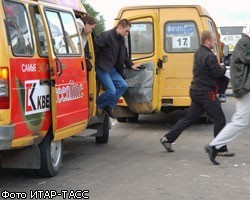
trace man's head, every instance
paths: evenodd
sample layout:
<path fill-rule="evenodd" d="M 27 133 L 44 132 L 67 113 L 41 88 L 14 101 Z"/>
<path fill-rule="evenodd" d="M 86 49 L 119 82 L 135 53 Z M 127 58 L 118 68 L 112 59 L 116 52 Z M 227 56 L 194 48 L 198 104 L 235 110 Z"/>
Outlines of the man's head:
<path fill-rule="evenodd" d="M 123 37 L 125 37 L 130 32 L 131 24 L 127 19 L 123 19 L 119 21 L 116 27 L 117 34 Z"/>
<path fill-rule="evenodd" d="M 87 35 L 91 34 L 93 31 L 96 25 L 96 23 L 94 19 L 94 18 L 89 15 L 84 15 L 86 16 L 82 16 L 81 19 L 84 24 L 85 28 L 84 29 L 84 34 Z"/>
<path fill-rule="evenodd" d="M 215 45 L 216 39 L 214 34 L 210 31 L 204 31 L 203 33 L 202 31 L 201 38 L 201 44 L 209 48 L 209 49 L 213 49 Z"/>

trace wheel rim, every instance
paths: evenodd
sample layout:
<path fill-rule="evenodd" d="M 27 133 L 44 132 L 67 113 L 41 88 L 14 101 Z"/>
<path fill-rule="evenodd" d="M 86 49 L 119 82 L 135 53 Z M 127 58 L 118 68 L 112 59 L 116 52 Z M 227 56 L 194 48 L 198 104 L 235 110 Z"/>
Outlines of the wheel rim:
<path fill-rule="evenodd" d="M 60 161 L 62 150 L 61 152 L 62 146 L 62 142 L 60 141 L 55 141 L 51 142 L 51 165 L 52 163 L 53 167 L 57 167 Z"/>

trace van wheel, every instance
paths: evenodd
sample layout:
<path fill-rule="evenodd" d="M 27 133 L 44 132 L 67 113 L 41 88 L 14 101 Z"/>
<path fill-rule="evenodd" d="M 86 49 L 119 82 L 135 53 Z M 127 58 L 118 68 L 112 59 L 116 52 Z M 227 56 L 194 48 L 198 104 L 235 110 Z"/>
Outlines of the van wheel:
<path fill-rule="evenodd" d="M 117 117 L 117 121 L 123 123 L 121 122 L 126 122 L 128 118 L 126 117 Z"/>
<path fill-rule="evenodd" d="M 128 117 L 128 122 L 137 122 L 139 118 L 139 114 L 135 114 L 137 115 L 134 117 Z"/>
<path fill-rule="evenodd" d="M 59 171 L 62 162 L 63 152 L 63 144 L 62 140 L 57 141 L 53 141 L 52 138 L 52 134 L 48 134 L 44 139 L 39 145 L 41 161 L 41 166 L 39 170 L 38 169 L 38 174 L 41 176 L 48 177 L 52 177 L 56 175 Z"/>
<path fill-rule="evenodd" d="M 98 130 L 98 135 L 103 135 L 101 136 L 96 136 L 95 139 L 96 143 L 99 144 L 103 144 L 108 142 L 109 138 L 109 126 L 110 120 L 109 116 L 105 114 L 105 117 L 103 123 L 99 124 L 96 125 L 95 128 L 96 129 Z"/>

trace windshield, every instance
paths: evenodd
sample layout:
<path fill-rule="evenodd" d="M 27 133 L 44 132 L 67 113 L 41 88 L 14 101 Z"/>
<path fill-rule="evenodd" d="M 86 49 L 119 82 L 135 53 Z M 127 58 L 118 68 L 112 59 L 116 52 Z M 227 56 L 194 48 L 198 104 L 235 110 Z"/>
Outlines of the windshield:
<path fill-rule="evenodd" d="M 221 35 L 241 35 L 242 31 L 243 33 L 243 28 L 245 27 L 241 26 L 238 26 L 236 27 L 220 27 Z"/>

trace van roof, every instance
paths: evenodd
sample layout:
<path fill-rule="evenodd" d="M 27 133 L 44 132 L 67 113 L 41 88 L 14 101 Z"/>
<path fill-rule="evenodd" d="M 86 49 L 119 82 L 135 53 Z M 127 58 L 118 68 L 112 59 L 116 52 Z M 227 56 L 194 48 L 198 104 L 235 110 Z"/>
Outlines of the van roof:
<path fill-rule="evenodd" d="M 205 8 L 200 5 L 144 5 L 140 6 L 131 6 L 122 8 L 119 12 L 116 19 L 120 19 L 120 16 L 121 18 L 123 12 L 129 10 L 135 10 L 148 9 L 152 9 L 169 8 L 196 8 L 198 11 L 200 16 L 206 16 L 210 18 L 211 18 L 210 14 L 208 12 Z"/>
<path fill-rule="evenodd" d="M 45 2 L 55 4 L 63 6 L 66 6 L 72 8 L 72 9 L 78 11 L 87 13 L 86 12 L 86 11 L 82 3 L 81 4 L 81 0 L 42 0 L 39 1 Z M 38 1 L 40 0 L 33 0 L 34 1 Z"/>

